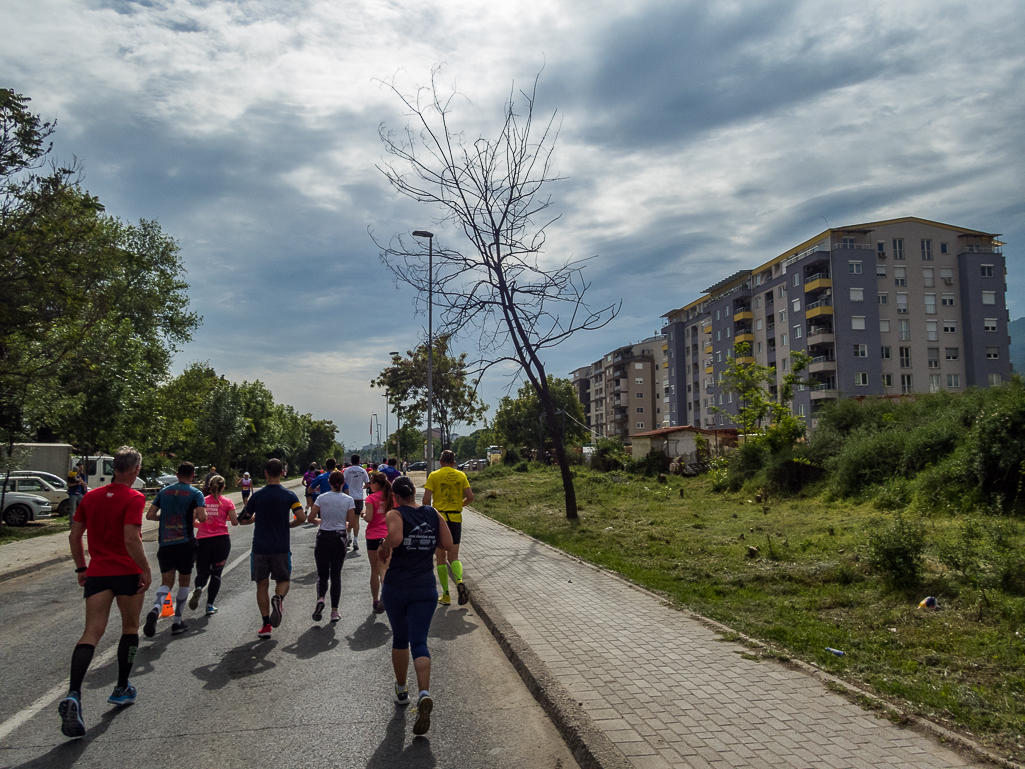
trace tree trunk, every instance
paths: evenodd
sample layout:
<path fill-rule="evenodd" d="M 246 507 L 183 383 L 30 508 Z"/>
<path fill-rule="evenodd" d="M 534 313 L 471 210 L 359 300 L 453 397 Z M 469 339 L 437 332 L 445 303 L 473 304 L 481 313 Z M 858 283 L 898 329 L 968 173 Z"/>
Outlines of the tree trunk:
<path fill-rule="evenodd" d="M 542 369 L 542 387 L 538 388 L 538 395 L 546 414 L 548 424 L 550 428 L 563 481 L 566 510 L 566 516 L 568 520 L 578 520 L 578 515 L 573 478 L 569 465 L 562 434 L 557 429 L 557 423 L 554 405 L 547 384 L 547 379 Z"/>

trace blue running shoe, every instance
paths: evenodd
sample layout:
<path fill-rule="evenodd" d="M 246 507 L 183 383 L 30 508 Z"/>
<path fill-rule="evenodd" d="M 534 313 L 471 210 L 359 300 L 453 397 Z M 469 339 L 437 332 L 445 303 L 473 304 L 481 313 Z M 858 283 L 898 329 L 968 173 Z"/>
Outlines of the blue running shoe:
<path fill-rule="evenodd" d="M 62 719 L 61 730 L 65 736 L 75 738 L 85 736 L 86 728 L 82 715 L 82 711 L 79 694 L 75 692 L 69 692 L 66 698 L 59 703 L 58 712 Z"/>
<path fill-rule="evenodd" d="M 120 706 L 132 705 L 136 701 L 138 694 L 137 689 L 129 682 L 125 688 L 116 687 L 108 699 L 109 703 Z"/>

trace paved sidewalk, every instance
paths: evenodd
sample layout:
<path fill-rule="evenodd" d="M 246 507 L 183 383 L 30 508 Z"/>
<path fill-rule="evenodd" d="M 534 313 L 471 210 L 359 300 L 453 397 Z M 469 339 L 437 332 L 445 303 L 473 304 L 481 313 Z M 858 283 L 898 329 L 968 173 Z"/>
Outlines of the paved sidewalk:
<path fill-rule="evenodd" d="M 537 656 L 600 730 L 637 769 L 667 769 L 671 767 L 837 767 L 989 767 L 942 745 L 932 737 L 896 725 L 847 701 L 810 674 L 767 660 L 744 659 L 745 647 L 728 642 L 689 614 L 664 606 L 655 596 L 471 511 L 466 511 L 462 552 L 467 576 Z"/>

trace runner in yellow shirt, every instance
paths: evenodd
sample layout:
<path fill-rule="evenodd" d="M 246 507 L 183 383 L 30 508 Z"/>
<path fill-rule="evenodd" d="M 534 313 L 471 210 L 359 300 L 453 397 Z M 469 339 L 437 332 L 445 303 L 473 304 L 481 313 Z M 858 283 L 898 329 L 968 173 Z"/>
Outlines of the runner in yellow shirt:
<path fill-rule="evenodd" d="M 448 550 L 440 548 L 436 549 L 437 571 L 443 591 L 438 603 L 449 606 L 451 602 L 449 591 L 448 570 L 449 566 L 455 578 L 459 605 L 465 605 L 469 599 L 468 590 L 463 582 L 463 569 L 459 557 L 459 545 L 461 538 L 462 509 L 464 505 L 473 502 L 474 496 L 466 475 L 455 467 L 455 456 L 453 451 L 447 449 L 441 453 L 440 462 L 442 468 L 431 473 L 425 483 L 422 504 L 433 506 L 446 520 L 452 535 L 453 547 Z"/>

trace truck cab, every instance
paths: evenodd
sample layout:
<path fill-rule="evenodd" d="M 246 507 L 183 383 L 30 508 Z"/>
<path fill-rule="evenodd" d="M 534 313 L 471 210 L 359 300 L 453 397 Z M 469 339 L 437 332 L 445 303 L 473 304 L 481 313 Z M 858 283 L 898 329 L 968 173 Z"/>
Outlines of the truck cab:
<path fill-rule="evenodd" d="M 88 486 L 91 489 L 109 484 L 114 481 L 113 456 L 92 456 L 83 458 Z M 131 487 L 140 490 L 144 490 L 144 484 L 141 478 L 137 478 Z"/>

